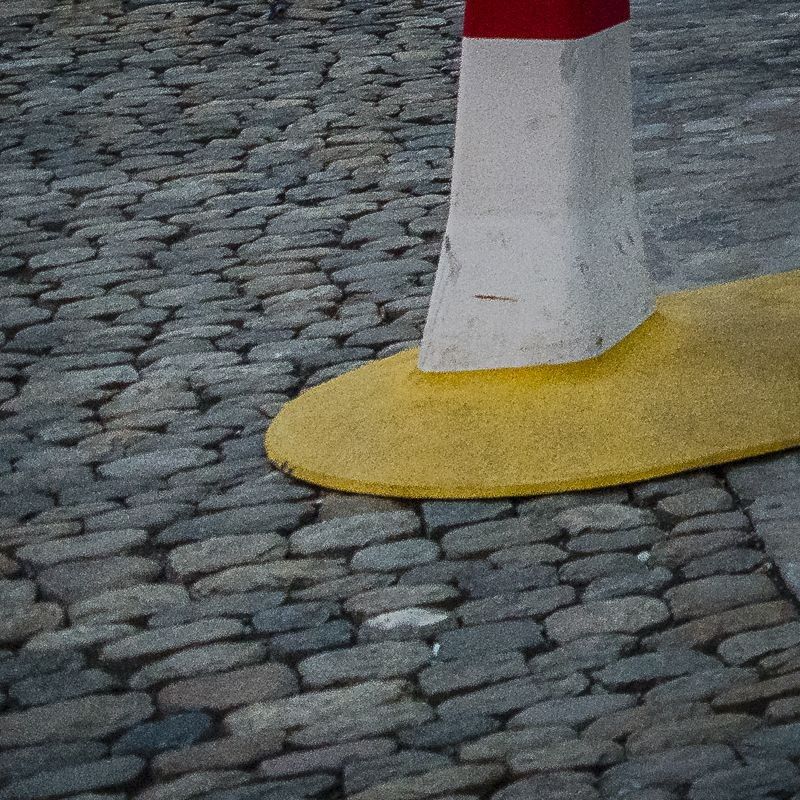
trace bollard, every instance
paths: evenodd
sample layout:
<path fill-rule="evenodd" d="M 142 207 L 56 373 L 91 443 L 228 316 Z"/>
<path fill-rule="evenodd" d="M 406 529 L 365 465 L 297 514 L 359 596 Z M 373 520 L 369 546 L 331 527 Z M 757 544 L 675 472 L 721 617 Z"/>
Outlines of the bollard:
<path fill-rule="evenodd" d="M 594 357 L 614 346 L 653 312 L 655 295 L 645 268 L 632 179 L 632 142 L 629 8 L 627 0 L 468 0 L 465 15 L 450 211 L 420 356 L 422 371 L 454 371 L 562 363 Z"/>
<path fill-rule="evenodd" d="M 633 482 L 800 446 L 800 270 L 655 297 L 644 266 L 632 181 L 628 0 L 467 0 L 450 210 L 422 346 L 373 362 L 305 392 L 282 408 L 266 432 L 266 452 L 274 464 L 296 478 L 332 489 L 403 498 L 492 498 L 591 489 Z"/>

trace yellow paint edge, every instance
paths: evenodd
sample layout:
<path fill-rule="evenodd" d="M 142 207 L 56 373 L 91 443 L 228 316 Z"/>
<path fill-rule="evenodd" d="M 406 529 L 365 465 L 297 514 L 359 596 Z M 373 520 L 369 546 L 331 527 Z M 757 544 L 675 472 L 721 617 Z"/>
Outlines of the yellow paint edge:
<path fill-rule="evenodd" d="M 597 471 L 592 474 L 545 481 L 538 479 L 502 484 L 460 485 L 450 477 L 438 484 L 434 475 L 424 482 L 399 483 L 344 477 L 298 463 L 291 434 L 288 439 L 281 430 L 281 421 L 284 415 L 290 416 L 297 401 L 292 401 L 279 412 L 265 436 L 265 447 L 269 458 L 277 467 L 300 480 L 338 491 L 392 497 L 434 499 L 471 499 L 521 496 L 593 489 L 642 481 L 687 471 L 764 455 L 800 445 L 800 423 L 793 430 L 795 415 L 790 412 L 786 417 L 792 424 L 779 426 L 785 429 L 771 439 L 762 429 L 756 443 L 729 447 L 719 443 L 707 455 L 682 457 L 674 452 L 662 461 L 629 469 Z M 718 308 L 744 312 L 756 310 L 760 316 L 749 315 L 750 333 L 761 331 L 761 321 L 770 322 L 777 297 L 783 305 L 783 310 L 790 309 L 789 330 L 784 332 L 772 322 L 773 330 L 751 340 L 746 335 L 738 337 L 745 341 L 764 342 L 770 334 L 777 339 L 787 338 L 794 343 L 800 317 L 800 294 L 800 270 L 683 291 L 662 297 L 658 306 L 663 309 L 694 308 L 695 318 L 707 295 L 716 298 Z M 638 330 L 645 332 L 643 338 L 636 339 L 634 334 L 598 359 L 563 367 L 594 370 L 593 364 L 622 363 L 633 356 L 634 370 L 639 347 L 650 347 L 640 343 L 665 329 L 655 320 Z M 376 361 L 322 385 L 334 384 L 346 376 L 372 368 L 382 363 L 395 361 L 408 362 L 415 357 L 417 350 L 406 350 L 387 359 Z M 532 367 L 528 368 L 491 371 L 493 382 L 511 383 L 523 373 L 553 367 Z M 426 380 L 441 381 L 443 388 L 482 373 L 423 374 Z M 712 343 L 718 337 L 713 321 L 707 324 L 708 338 L 701 336 L 698 341 Z M 776 362 L 775 374 L 786 365 L 785 355 L 781 354 L 784 360 Z M 558 374 L 569 382 L 573 373 L 563 371 Z M 324 395 L 320 407 L 325 408 L 329 401 Z M 741 366 L 732 358 L 730 365 L 731 369 Z M 732 316 L 722 317 L 730 328 Z M 794 397 L 794 383 L 791 391 L 782 397 Z M 746 436 L 739 435 L 730 438 L 746 441 Z M 341 392 L 345 401 L 350 387 Z M 334 458 L 331 462 L 335 468 L 340 462 Z M 312 394 L 321 387 L 314 387 L 307 392 Z M 665 352 L 670 353 L 668 337 Z M 697 330 L 707 331 L 703 323 Z M 734 329 L 740 320 L 737 314 Z M 389 372 L 397 366 L 388 365 Z M 714 312 L 714 300 L 709 307 Z M 707 360 L 712 367 L 717 362 Z M 680 377 L 680 367 L 675 373 Z M 676 350 L 671 357 L 679 355 Z"/>
<path fill-rule="evenodd" d="M 279 469 L 297 480 L 331 490 L 354 494 L 360 494 L 391 498 L 412 499 L 447 499 L 462 500 L 528 496 L 592 490 L 630 484 L 767 455 L 800 446 L 800 435 L 760 447 L 734 449 L 725 454 L 676 464 L 669 464 L 649 470 L 632 470 L 626 473 L 616 473 L 596 476 L 596 479 L 555 481 L 550 483 L 519 484 L 494 487 L 485 491 L 459 487 L 448 487 L 446 492 L 427 485 L 392 485 L 376 482 L 342 479 L 299 466 L 291 467 L 288 462 L 270 442 L 270 428 L 265 436 L 265 447 L 270 461 Z"/>

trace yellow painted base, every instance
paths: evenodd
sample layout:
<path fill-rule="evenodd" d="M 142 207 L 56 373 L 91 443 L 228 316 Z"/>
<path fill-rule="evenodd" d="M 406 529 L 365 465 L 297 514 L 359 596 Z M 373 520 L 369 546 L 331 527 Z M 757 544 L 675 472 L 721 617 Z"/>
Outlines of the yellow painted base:
<path fill-rule="evenodd" d="M 596 359 L 566 365 L 461 373 L 421 373 L 416 367 L 418 351 L 410 350 L 370 364 L 306 392 L 281 410 L 266 434 L 269 459 L 299 479 L 336 490 L 409 498 L 484 498 L 541 494 L 622 484 L 772 452 L 800 444 L 800 270 L 660 297 L 655 315 L 620 344 Z"/>

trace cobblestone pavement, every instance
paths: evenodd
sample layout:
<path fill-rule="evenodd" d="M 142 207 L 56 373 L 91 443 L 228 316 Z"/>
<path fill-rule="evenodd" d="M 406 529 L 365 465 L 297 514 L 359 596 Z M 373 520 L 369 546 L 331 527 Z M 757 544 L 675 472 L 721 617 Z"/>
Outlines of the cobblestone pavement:
<path fill-rule="evenodd" d="M 0 606 L 0 799 L 285 800 L 308 798 L 367 800 L 596 800 L 750 800 L 800 798 L 800 537 L 800 457 L 795 454 L 620 489 L 515 501 L 406 504 L 317 492 L 268 469 L 262 454 L 261 435 L 274 410 L 301 388 L 418 340 L 445 216 L 457 66 L 459 3 L 454 0 L 293 0 L 284 14 L 253 0 L 174 4 L 5 0 L 0 9 Z M 678 1 L 637 5 L 635 51 L 637 165 L 651 264 L 666 288 L 798 266 L 800 16 L 791 2 Z"/>

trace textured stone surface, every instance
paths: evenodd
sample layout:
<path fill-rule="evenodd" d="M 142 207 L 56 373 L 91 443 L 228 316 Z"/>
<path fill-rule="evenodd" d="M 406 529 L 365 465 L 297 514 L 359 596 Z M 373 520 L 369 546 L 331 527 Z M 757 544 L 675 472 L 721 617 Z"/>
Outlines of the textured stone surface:
<path fill-rule="evenodd" d="M 461 689 L 472 688 L 506 679 L 520 677 L 527 674 L 525 659 L 521 653 L 512 651 L 486 654 L 481 659 L 475 659 L 466 654 L 464 658 L 435 663 L 420 672 L 418 679 L 419 685 L 427 695 L 438 695 L 450 693 Z"/>
<path fill-rule="evenodd" d="M 379 754 L 371 755 L 364 759 L 352 760 L 343 767 L 345 794 L 353 794 L 383 783 L 389 780 L 428 773 L 438 769 L 446 768 L 452 766 L 452 761 L 447 755 L 420 750 L 403 749 L 396 752 L 383 755 Z"/>
<path fill-rule="evenodd" d="M 283 742 L 281 737 L 262 737 L 255 741 L 238 737 L 219 737 L 210 741 L 179 749 L 160 753 L 152 759 L 152 769 L 161 778 L 202 770 L 227 769 L 248 766 L 254 764 L 260 759 L 280 752 Z"/>
<path fill-rule="evenodd" d="M 473 659 L 486 655 L 507 651 L 537 648 L 543 644 L 540 626 L 529 620 L 512 620 L 482 625 L 470 626 L 442 633 L 437 639 L 437 657 L 443 660 L 468 658 Z"/>
<path fill-rule="evenodd" d="M 725 640 L 719 646 L 718 651 L 720 655 L 726 662 L 734 664 L 741 664 L 766 654 L 786 649 L 800 643 L 800 622 L 790 622 L 783 625 L 758 631 L 742 633 Z"/>
<path fill-rule="evenodd" d="M 215 572 L 227 567 L 245 563 L 257 562 L 279 558 L 285 554 L 287 548 L 284 539 L 276 534 L 258 534 L 250 536 L 213 537 L 196 544 L 191 544 L 176 548 L 170 553 L 169 560 L 170 567 L 181 576 Z"/>
<path fill-rule="evenodd" d="M 598 694 L 575 697 L 568 697 L 547 701 L 531 706 L 513 717 L 510 722 L 511 726 L 533 727 L 558 725 L 559 724 L 581 727 L 599 717 L 607 715 L 636 704 L 637 697 L 632 694 Z"/>
<path fill-rule="evenodd" d="M 713 577 L 687 583 L 669 590 L 666 594 L 673 616 L 677 620 L 705 616 L 739 606 L 769 601 L 777 597 L 778 593 L 772 581 L 764 574 Z"/>
<path fill-rule="evenodd" d="M 70 741 L 87 738 L 101 738 L 136 724 L 149 717 L 153 710 L 150 698 L 144 693 L 130 693 L 121 695 L 95 695 L 34 708 L 24 711 L 6 713 L 0 731 L 0 746 L 4 747 L 29 745 L 49 741 Z"/>
<path fill-rule="evenodd" d="M 403 511 L 364 514 L 334 519 L 309 526 L 291 536 L 291 549 L 293 553 L 306 556 L 365 547 L 374 543 L 407 536 L 418 531 L 420 523 L 414 514 Z"/>
<path fill-rule="evenodd" d="M 624 530 L 638 527 L 651 521 L 652 517 L 651 512 L 620 504 L 600 503 L 596 505 L 579 506 L 560 512 L 555 518 L 555 522 L 570 535 L 575 535 L 585 533 L 589 531 L 611 531 Z"/>
<path fill-rule="evenodd" d="M 669 617 L 669 611 L 663 603 L 653 598 L 637 596 L 634 597 L 592 602 L 556 612 L 546 619 L 546 628 L 549 635 L 558 641 L 568 641 L 599 633 L 636 633 L 665 622 Z"/>
<path fill-rule="evenodd" d="M 179 626 L 168 627 L 129 636 L 105 645 L 100 652 L 100 660 L 105 661 L 115 661 L 148 657 L 207 642 L 232 638 L 246 632 L 244 627 L 239 621 L 222 619 L 215 620 L 211 619 Z"/>
<path fill-rule="evenodd" d="M 320 687 L 338 683 L 375 678 L 388 678 L 410 674 L 427 664 L 431 657 L 431 649 L 422 644 L 407 642 L 385 642 L 385 643 L 362 645 L 343 650 L 315 655 L 301 661 L 297 667 L 305 685 L 311 687 Z"/>
<path fill-rule="evenodd" d="M 713 743 L 734 743 L 758 726 L 759 720 L 747 714 L 715 714 L 704 716 L 698 716 L 667 723 L 647 731 L 641 731 L 629 737 L 626 744 L 627 753 L 634 756 L 649 753 L 658 753 L 671 748 Z"/>
<path fill-rule="evenodd" d="M 453 793 L 471 789 L 483 790 L 496 784 L 503 777 L 505 770 L 498 765 L 485 765 L 477 766 L 466 765 L 445 768 L 424 773 L 420 775 L 379 784 L 352 795 L 353 800 L 413 800 L 441 795 L 446 792 Z"/>
<path fill-rule="evenodd" d="M 353 557 L 350 563 L 351 568 L 357 571 L 376 572 L 393 572 L 432 562 L 438 557 L 439 549 L 436 544 L 427 539 L 406 539 L 402 541 L 371 546 L 358 551 Z"/>
<path fill-rule="evenodd" d="M 592 785 L 585 773 L 571 772 L 559 772 L 527 777 L 513 782 L 497 792 L 492 796 L 492 800 L 527 800 L 534 797 L 544 800 L 598 800 L 600 794 Z"/>
<path fill-rule="evenodd" d="M 800 785 L 800 771 L 790 761 L 779 759 L 765 759 L 751 762 L 745 765 L 727 770 L 723 770 L 696 779 L 692 784 L 689 795 L 690 800 L 710 800 L 715 797 L 724 796 L 732 800 L 756 797 L 768 792 L 777 793 L 794 792 Z"/>
<path fill-rule="evenodd" d="M 212 721 L 209 715 L 201 712 L 192 712 L 166 717 L 155 722 L 147 722 L 130 729 L 113 744 L 112 751 L 116 754 L 132 753 L 140 755 L 153 755 L 162 751 L 188 746 L 204 736 L 212 726 Z"/>
<path fill-rule="evenodd" d="M 484 761 L 492 759 L 500 759 L 515 753 L 522 752 L 532 749 L 540 749 L 555 743 L 575 738 L 577 734 L 573 729 L 563 725 L 554 725 L 522 730 L 508 730 L 491 734 L 472 742 L 468 742 L 461 746 L 459 753 L 460 759 L 467 761 Z"/>
<path fill-rule="evenodd" d="M 335 375 L 419 342 L 447 217 L 463 5 L 459 0 L 164 2 L 160 0 L 6 0 L 0 14 L 0 797 L 51 800 L 524 800 L 798 800 L 798 640 L 800 459 L 796 451 L 627 486 L 530 498 L 417 502 L 341 494 L 301 484 L 266 463 L 263 431 L 285 401 Z M 799 17 L 789 1 L 645 4 L 632 6 L 635 172 L 649 270 L 664 291 L 791 268 L 800 245 L 795 185 Z"/>
<path fill-rule="evenodd" d="M 144 760 L 131 756 L 114 758 L 43 772 L 36 776 L 12 783 L 0 793 L 4 800 L 35 800 L 39 798 L 58 797 L 84 790 L 89 791 L 124 786 L 134 781 L 145 768 Z"/>
<path fill-rule="evenodd" d="M 607 767 L 622 760 L 624 751 L 617 743 L 598 740 L 568 740 L 540 749 L 528 749 L 511 757 L 509 763 L 514 773 L 521 774 L 576 769 L 586 769 Z"/>
<path fill-rule="evenodd" d="M 11 685 L 7 696 L 20 706 L 42 705 L 113 689 L 121 685 L 121 681 L 106 671 L 99 669 L 72 669 L 41 675 L 35 675 Z"/>
<path fill-rule="evenodd" d="M 695 489 L 682 493 L 663 498 L 656 505 L 657 512 L 670 520 L 678 520 L 699 515 L 730 511 L 734 505 L 731 495 L 722 488 L 710 487 Z"/>
<path fill-rule="evenodd" d="M 372 759 L 395 752 L 398 746 L 390 739 L 369 739 L 364 741 L 297 752 L 262 761 L 259 767 L 259 774 L 265 777 L 280 777 L 298 775 L 342 768 L 348 762 L 359 760 Z"/>
<path fill-rule="evenodd" d="M 633 758 L 606 771 L 603 776 L 603 788 L 606 796 L 622 795 L 636 792 L 644 788 L 658 786 L 677 787 L 703 776 L 734 767 L 737 763 L 734 752 L 725 745 L 704 745 L 666 750 L 655 755 L 646 755 Z"/>
<path fill-rule="evenodd" d="M 297 681 L 291 670 L 281 664 L 265 664 L 238 669 L 227 672 L 183 680 L 168 684 L 159 691 L 157 699 L 159 707 L 165 709 L 179 709 L 206 708 L 219 710 L 284 696 L 291 693 L 296 689 Z"/>
<path fill-rule="evenodd" d="M 715 658 L 693 650 L 665 648 L 657 652 L 634 656 L 623 659 L 595 673 L 595 677 L 606 686 L 616 688 L 632 684 L 639 685 L 660 679 L 670 678 L 711 669 L 721 665 Z"/>
<path fill-rule="evenodd" d="M 148 688 L 157 684 L 193 675 L 212 674 L 236 667 L 262 661 L 265 654 L 265 647 L 261 642 L 212 644 L 184 650 L 147 664 L 133 674 L 129 681 L 132 688 Z"/>

